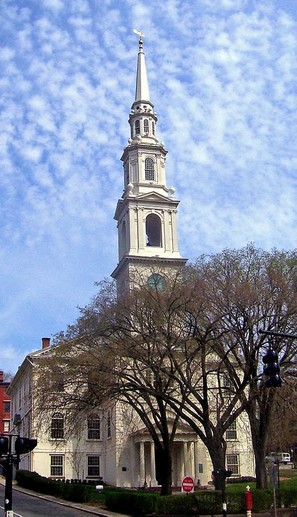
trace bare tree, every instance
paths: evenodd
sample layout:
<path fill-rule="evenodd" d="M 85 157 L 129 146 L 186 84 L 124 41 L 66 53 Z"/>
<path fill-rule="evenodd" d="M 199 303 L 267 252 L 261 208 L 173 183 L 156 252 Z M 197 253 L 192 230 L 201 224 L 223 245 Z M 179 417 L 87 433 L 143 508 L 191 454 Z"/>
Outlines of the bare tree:
<path fill-rule="evenodd" d="M 81 311 L 80 317 L 59 340 L 55 356 L 63 367 L 70 389 L 64 389 L 63 403 L 76 412 L 99 405 L 109 399 L 120 400 L 132 406 L 145 424 L 155 443 L 166 459 L 163 482 L 163 493 L 169 493 L 171 482 L 171 449 L 179 419 L 188 423 L 208 449 L 215 471 L 225 469 L 226 440 L 225 433 L 238 416 L 245 410 L 249 416 L 256 462 L 256 474 L 259 488 L 266 486 L 265 453 L 276 390 L 264 387 L 262 372 L 262 358 L 266 345 L 266 336 L 259 334 L 260 329 L 279 329 L 287 333 L 296 327 L 297 316 L 296 275 L 296 252 L 264 252 L 251 245 L 241 250 L 228 250 L 216 255 L 200 257 L 194 264 L 167 278 L 163 291 L 142 285 L 118 299 L 109 282 L 102 286 L 97 297 Z M 284 375 L 295 354 L 294 344 L 280 338 L 275 345 L 280 355 Z M 173 411 L 176 416 L 174 420 L 167 418 Z M 50 407 L 55 402 L 46 400 Z"/>
<path fill-rule="evenodd" d="M 225 371 L 233 387 L 234 393 L 226 410 L 232 412 L 224 423 L 226 412 L 219 418 L 223 430 L 230 421 L 230 416 L 245 410 L 248 414 L 251 428 L 256 464 L 256 474 L 258 487 L 265 487 L 267 483 L 265 464 L 265 454 L 276 393 L 275 389 L 266 389 L 263 379 L 262 357 L 267 346 L 266 337 L 258 333 L 262 329 L 277 329 L 284 332 L 291 332 L 296 329 L 297 315 L 297 288 L 296 252 L 280 252 L 276 250 L 265 252 L 250 245 L 240 250 L 228 250 L 210 257 L 202 257 L 194 264 L 192 273 L 193 278 L 197 277 L 200 285 L 204 286 L 209 313 L 218 318 L 214 334 L 213 349 L 216 355 L 222 362 L 218 370 Z M 279 353 L 284 378 L 296 354 L 296 345 L 289 340 L 280 337 L 273 345 Z M 199 321 L 200 327 L 198 335 L 201 335 L 201 325 Z"/>

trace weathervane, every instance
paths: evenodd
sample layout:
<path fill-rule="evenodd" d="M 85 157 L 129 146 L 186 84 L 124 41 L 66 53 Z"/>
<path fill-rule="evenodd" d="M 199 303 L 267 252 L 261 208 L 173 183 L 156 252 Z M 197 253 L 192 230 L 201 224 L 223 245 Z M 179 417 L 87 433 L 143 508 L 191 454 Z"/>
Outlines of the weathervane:
<path fill-rule="evenodd" d="M 142 41 L 142 39 L 145 35 L 143 32 L 137 29 L 133 29 L 134 34 L 138 35 L 140 37 L 140 41 Z"/>

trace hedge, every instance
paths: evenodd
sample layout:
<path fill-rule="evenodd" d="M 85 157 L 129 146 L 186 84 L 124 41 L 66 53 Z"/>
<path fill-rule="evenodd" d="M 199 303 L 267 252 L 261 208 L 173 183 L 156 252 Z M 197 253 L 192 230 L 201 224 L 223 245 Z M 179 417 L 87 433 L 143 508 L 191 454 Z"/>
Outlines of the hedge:
<path fill-rule="evenodd" d="M 57 480 L 55 480 L 41 476 L 35 472 L 31 472 L 23 470 L 17 470 L 16 475 L 16 481 L 21 486 L 45 494 L 63 498 L 63 499 L 75 502 L 86 502 L 90 500 L 92 496 L 93 490 L 91 487 L 83 484 L 74 484 Z"/>
<path fill-rule="evenodd" d="M 277 489 L 277 502 L 279 507 L 283 506 L 285 507 L 296 506 L 297 504 L 297 491 L 295 486 L 281 486 L 281 487 Z"/>
<path fill-rule="evenodd" d="M 125 513 L 139 517 L 153 514 L 157 516 L 169 516 L 213 515 L 220 514 L 222 510 L 222 496 L 220 491 L 210 490 L 200 490 L 190 494 L 177 494 L 169 496 L 161 496 L 157 493 L 118 489 L 103 491 L 106 506 L 109 510 L 121 513 Z M 18 470 L 16 474 L 16 480 L 20 486 L 46 494 L 55 496 L 75 502 L 88 502 L 94 494 L 94 488 L 82 483 L 73 483 L 50 479 L 28 471 Z M 273 490 L 253 489 L 253 512 L 257 513 L 271 508 L 273 504 Z M 242 491 L 230 492 L 226 494 L 227 500 L 228 514 L 245 514 L 245 491 L 243 487 Z M 297 488 L 293 485 L 277 488 L 277 500 L 278 506 L 290 507 L 297 504 Z"/>
<path fill-rule="evenodd" d="M 135 491 L 116 492 L 111 492 L 106 495 L 105 500 L 106 507 L 112 511 L 140 516 L 152 514 L 165 516 L 170 515 L 170 516 L 181 515 L 185 516 L 198 515 L 213 515 L 220 514 L 222 510 L 222 498 L 221 491 L 200 491 L 190 494 L 176 494 L 168 496 L 163 496 L 153 493 L 138 493 Z M 258 512 L 268 510 L 273 503 L 273 493 L 269 490 L 253 490 L 253 511 Z M 246 514 L 244 490 L 240 493 L 227 493 L 228 514 Z"/>
<path fill-rule="evenodd" d="M 157 499 L 161 499 L 160 495 L 153 493 L 138 493 L 133 491 L 129 491 L 121 492 L 113 491 L 115 492 L 107 492 L 105 499 L 105 504 L 108 509 L 112 511 L 123 513 L 133 514 L 139 516 L 155 513 Z"/>

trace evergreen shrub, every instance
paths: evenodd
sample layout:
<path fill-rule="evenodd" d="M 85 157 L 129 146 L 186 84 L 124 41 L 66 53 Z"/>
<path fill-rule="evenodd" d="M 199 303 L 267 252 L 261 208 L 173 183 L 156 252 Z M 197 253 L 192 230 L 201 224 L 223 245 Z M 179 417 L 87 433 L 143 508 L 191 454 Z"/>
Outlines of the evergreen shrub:
<path fill-rule="evenodd" d="M 168 516 L 166 515 L 175 516 L 179 516 L 184 515 L 188 516 L 194 515 L 198 515 L 198 503 L 197 499 L 194 494 L 175 494 L 177 495 L 161 496 L 156 500 L 156 504 L 155 511 L 157 515 Z"/>
<path fill-rule="evenodd" d="M 296 506 L 297 504 L 297 492 L 296 487 L 292 486 L 291 487 L 288 483 L 288 486 L 281 486 L 281 487 L 277 489 L 277 502 L 279 507 L 283 506 L 285 507 Z"/>
<path fill-rule="evenodd" d="M 253 504 L 252 513 L 255 512 L 261 512 L 267 510 L 271 508 L 273 504 L 273 494 L 271 490 L 267 489 L 254 489 L 253 491 L 252 489 L 253 499 Z"/>
<path fill-rule="evenodd" d="M 31 472 L 23 470 L 18 470 L 16 474 L 16 480 L 19 485 L 26 488 L 49 495 L 51 495 L 75 502 L 85 502 L 90 501 L 93 489 L 92 488 L 82 484 L 80 485 L 68 483 L 59 480 L 55 480 L 41 476 L 35 472 Z"/>
<path fill-rule="evenodd" d="M 130 514 L 139 516 L 154 513 L 156 505 L 156 500 L 161 497 L 157 494 L 151 493 L 138 493 L 131 491 L 120 492 L 114 491 L 109 491 L 106 495 L 105 500 L 105 504 L 108 509 L 112 511 Z"/>
<path fill-rule="evenodd" d="M 220 514 L 222 511 L 222 498 L 221 491 L 207 490 L 205 491 L 201 491 L 195 492 L 195 496 L 197 500 L 198 505 L 198 509 L 199 515 L 211 515 Z"/>

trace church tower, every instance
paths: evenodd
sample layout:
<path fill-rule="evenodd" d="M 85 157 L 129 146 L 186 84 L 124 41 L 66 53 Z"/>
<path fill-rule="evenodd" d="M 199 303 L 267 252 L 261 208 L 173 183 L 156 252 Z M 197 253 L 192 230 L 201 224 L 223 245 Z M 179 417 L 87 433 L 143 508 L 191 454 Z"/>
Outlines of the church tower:
<path fill-rule="evenodd" d="M 117 222 L 118 230 L 118 244 L 119 262 L 111 276 L 117 280 L 119 292 L 137 284 L 148 282 L 161 289 L 164 280 L 162 273 L 168 273 L 181 267 L 185 264 L 186 260 L 181 258 L 178 250 L 177 227 L 177 209 L 179 202 L 174 196 L 175 189 L 166 187 L 166 177 L 165 164 L 167 151 L 157 137 L 157 117 L 150 99 L 142 37 L 140 34 L 137 66 L 135 99 L 132 105 L 129 117 L 130 133 L 130 138 L 121 158 L 124 171 L 124 189 L 122 197 L 118 201 L 114 217 Z"/>

